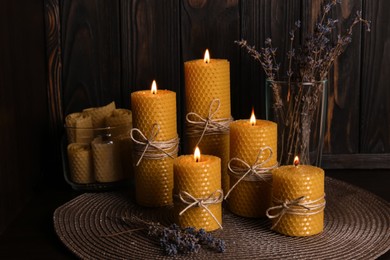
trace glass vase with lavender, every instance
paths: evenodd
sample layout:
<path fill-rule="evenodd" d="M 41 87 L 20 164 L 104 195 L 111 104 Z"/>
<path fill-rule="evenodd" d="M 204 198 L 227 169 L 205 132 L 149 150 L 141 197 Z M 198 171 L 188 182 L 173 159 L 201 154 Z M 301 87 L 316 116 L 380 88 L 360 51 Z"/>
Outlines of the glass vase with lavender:
<path fill-rule="evenodd" d="M 357 11 L 354 19 L 346 31 L 341 33 L 336 33 L 338 20 L 330 17 L 331 9 L 342 1 L 332 0 L 324 5 L 312 33 L 308 34 L 301 44 L 297 42 L 296 35 L 301 26 L 300 21 L 296 21 L 289 33 L 289 45 L 285 61 L 286 71 L 282 72 L 278 63 L 277 50 L 273 45 L 270 38 L 266 39 L 265 46 L 258 51 L 254 46 L 249 46 L 246 40 L 235 41 L 238 45 L 245 49 L 254 59 L 260 63 L 266 75 L 266 118 L 278 123 L 278 160 L 280 165 L 292 164 L 295 156 L 298 155 L 302 164 L 308 164 L 320 166 L 321 162 L 327 110 L 328 74 L 337 59 L 351 42 L 354 27 L 359 24 L 364 24 L 366 31 L 370 31 L 370 22 L 362 17 L 361 11 Z M 338 35 L 334 40 L 333 35 Z"/>

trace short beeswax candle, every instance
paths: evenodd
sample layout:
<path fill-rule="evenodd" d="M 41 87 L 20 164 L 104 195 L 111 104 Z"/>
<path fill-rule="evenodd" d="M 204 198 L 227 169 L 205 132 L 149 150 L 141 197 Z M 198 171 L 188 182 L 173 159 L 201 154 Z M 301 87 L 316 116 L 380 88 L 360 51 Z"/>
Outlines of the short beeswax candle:
<path fill-rule="evenodd" d="M 230 88 L 230 65 L 228 61 L 224 59 L 210 59 L 208 52 L 207 50 L 205 54 L 205 59 L 194 60 L 185 62 L 184 65 L 186 108 L 186 114 L 191 113 L 195 113 L 204 119 L 229 121 L 231 117 Z M 187 132 L 186 143 L 186 152 L 191 154 L 197 144 L 204 154 L 210 154 L 221 158 L 222 172 L 222 185 L 225 192 L 229 187 L 229 178 L 227 174 L 227 165 L 229 158 L 229 137 L 228 130 L 218 134 L 215 132 L 211 135 L 207 130 L 199 144 L 198 142 L 202 134 L 202 130 L 198 131 L 198 134 L 194 134 L 188 135 L 189 129 L 192 125 L 187 123 L 186 134 Z M 218 101 L 220 107 L 211 105 L 215 99 Z"/>
<path fill-rule="evenodd" d="M 308 236 L 317 234 L 323 231 L 323 224 L 325 203 L 324 192 L 324 171 L 320 168 L 308 165 L 300 165 L 296 157 L 294 165 L 282 166 L 273 171 L 273 207 L 269 208 L 267 212 L 268 217 L 272 218 L 273 228 L 276 232 L 290 236 Z"/>
<path fill-rule="evenodd" d="M 222 224 L 222 207 L 223 193 L 221 189 L 221 161 L 218 157 L 207 155 L 202 155 L 197 159 L 192 155 L 183 155 L 175 159 L 174 164 L 174 181 L 175 207 L 177 222 L 181 227 L 186 227 L 191 226 L 197 228 L 203 228 L 207 231 L 217 230 Z"/>
<path fill-rule="evenodd" d="M 238 120 L 231 123 L 230 128 L 230 139 L 231 145 L 230 158 L 235 158 L 230 161 L 231 168 L 239 167 L 235 173 L 229 170 L 231 191 L 227 198 L 229 209 L 235 214 L 246 217 L 263 217 L 271 202 L 272 180 L 272 174 L 268 171 L 277 166 L 277 126 L 274 122 L 263 120 L 256 120 L 253 111 L 251 120 Z M 246 172 L 247 176 L 240 180 Z M 244 166 L 243 162 L 247 163 Z"/>
<path fill-rule="evenodd" d="M 153 87 L 154 83 L 151 90 L 139 91 L 131 93 L 131 102 L 134 128 L 136 128 L 152 141 L 160 141 L 160 142 L 177 139 L 176 106 L 176 93 L 168 90 L 157 90 L 157 87 Z M 136 200 L 138 204 L 145 206 L 149 206 L 153 207 L 169 205 L 173 203 L 172 199 L 173 183 L 173 158 L 164 156 L 164 154 L 158 158 L 143 158 L 135 168 Z M 134 162 L 139 160 L 140 154 L 135 154 Z M 158 125 L 158 130 L 152 133 L 154 125 Z M 172 157 L 177 157 L 177 152 Z"/>

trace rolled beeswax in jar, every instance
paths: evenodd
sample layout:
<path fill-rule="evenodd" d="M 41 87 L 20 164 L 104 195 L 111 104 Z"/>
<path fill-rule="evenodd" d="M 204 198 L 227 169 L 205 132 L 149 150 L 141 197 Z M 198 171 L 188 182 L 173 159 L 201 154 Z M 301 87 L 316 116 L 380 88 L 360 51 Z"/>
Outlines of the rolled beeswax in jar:
<path fill-rule="evenodd" d="M 290 165 L 279 167 L 273 171 L 273 206 L 267 211 L 268 215 L 272 218 L 273 228 L 276 232 L 290 236 L 308 236 L 317 234 L 322 232 L 323 228 L 325 200 L 324 195 L 324 171 L 320 168 L 308 165 Z M 278 215 L 283 208 L 283 202 L 289 207 L 284 214 Z"/>
<path fill-rule="evenodd" d="M 131 126 L 132 122 L 132 114 L 131 110 L 125 109 L 116 109 L 112 111 L 110 115 L 105 118 L 105 126 L 109 127 L 126 125 Z M 127 131 L 128 133 L 130 132 L 128 131 Z"/>
<path fill-rule="evenodd" d="M 144 90 L 131 93 L 131 104 L 133 116 L 133 124 L 134 128 L 138 129 L 144 134 L 146 138 L 151 138 L 155 141 L 163 142 L 177 138 L 176 103 L 176 93 L 168 90 L 157 90 L 159 91 Z M 170 205 L 173 203 L 172 197 L 173 185 L 173 158 L 169 157 L 163 153 L 155 158 L 144 158 L 140 159 L 141 154 L 134 154 L 134 162 L 139 161 L 139 165 L 135 167 L 136 200 L 138 204 L 143 206 L 156 207 Z M 154 126 L 159 126 L 155 135 L 151 134 Z M 172 156 L 177 158 L 177 151 Z"/>
<path fill-rule="evenodd" d="M 68 145 L 67 149 L 69 165 L 70 175 L 71 181 L 76 183 L 85 184 L 92 183 L 94 182 L 93 169 L 92 156 L 91 149 L 89 144 L 77 143 L 73 143 Z"/>
<path fill-rule="evenodd" d="M 93 140 L 91 144 L 92 148 L 93 160 L 95 180 L 99 182 L 112 182 L 119 181 L 123 179 L 123 177 L 120 153 L 120 147 L 118 142 L 114 142 L 108 139 L 106 141 L 106 137 L 99 136 Z"/>
<path fill-rule="evenodd" d="M 250 166 L 255 166 L 262 169 L 277 167 L 277 126 L 274 122 L 263 120 L 256 120 L 252 123 L 248 120 L 238 120 L 231 123 L 230 128 L 230 141 L 231 143 L 230 158 L 237 158 L 245 162 Z M 250 168 L 240 163 L 238 164 L 242 169 L 240 175 L 236 175 L 229 171 L 231 191 L 227 198 L 229 210 L 238 215 L 246 217 L 264 217 L 266 210 L 270 207 L 272 187 L 272 176 L 270 172 L 264 173 L 259 173 L 260 177 L 252 172 L 251 172 L 234 187 L 236 183 Z M 237 165 L 237 161 L 231 161 L 231 166 Z M 261 153 L 260 154 L 260 149 L 264 149 Z"/>
<path fill-rule="evenodd" d="M 93 140 L 94 136 L 93 129 L 92 120 L 91 116 L 83 113 L 75 112 L 77 113 L 73 113 L 66 116 L 65 121 L 66 128 L 67 134 L 68 144 L 73 143 L 89 143 Z"/>
<path fill-rule="evenodd" d="M 212 120 L 225 119 L 230 120 L 231 116 L 230 85 L 230 65 L 228 61 L 224 59 L 210 59 L 207 61 L 201 59 L 184 62 L 185 89 L 185 111 L 186 115 L 191 112 L 197 114 L 206 120 L 210 115 L 209 111 L 215 112 L 212 116 Z M 229 177 L 227 173 L 227 166 L 229 159 L 229 132 L 209 134 L 206 132 L 199 144 L 198 143 L 202 133 L 202 130 L 196 135 L 188 135 L 190 125 L 186 124 L 186 153 L 192 153 L 197 145 L 198 145 L 203 154 L 213 155 L 221 158 L 222 180 L 222 186 L 225 193 L 229 188 Z M 216 106 L 209 108 L 216 99 L 221 106 L 216 111 Z"/>
<path fill-rule="evenodd" d="M 177 222 L 181 227 L 194 227 L 198 229 L 203 228 L 207 231 L 219 229 L 222 224 L 222 199 L 219 200 L 219 197 L 224 195 L 221 192 L 221 161 L 218 157 L 207 155 L 202 155 L 197 163 L 193 155 L 183 155 L 175 159 L 174 166 L 174 179 L 175 185 L 174 189 L 175 199 L 175 214 Z M 189 195 L 198 200 L 209 201 L 216 202 L 206 205 L 207 209 L 201 206 L 195 205 L 189 208 L 179 215 L 189 204 L 195 202 Z M 179 197 L 180 193 L 188 203 L 183 203 Z"/>
<path fill-rule="evenodd" d="M 100 128 L 105 127 L 105 121 L 106 117 L 108 117 L 116 107 L 115 102 L 112 102 L 104 106 L 98 107 L 88 108 L 83 110 L 83 113 L 90 115 L 92 119 L 92 123 L 94 128 Z"/>
<path fill-rule="evenodd" d="M 132 128 L 132 114 L 131 110 L 125 109 L 115 109 L 109 116 L 105 118 L 105 123 L 107 127 L 111 127 L 109 132 L 113 138 L 113 142 L 118 142 L 120 146 L 120 152 L 123 174 L 124 172 L 125 177 L 129 178 L 131 182 L 134 182 L 133 166 L 132 151 L 132 142 L 130 136 L 130 132 Z"/>

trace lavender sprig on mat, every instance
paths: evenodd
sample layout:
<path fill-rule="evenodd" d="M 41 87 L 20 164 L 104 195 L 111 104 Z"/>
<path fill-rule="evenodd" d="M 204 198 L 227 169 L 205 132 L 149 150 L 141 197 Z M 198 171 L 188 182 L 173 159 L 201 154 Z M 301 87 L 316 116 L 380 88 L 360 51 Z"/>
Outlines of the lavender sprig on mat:
<path fill-rule="evenodd" d="M 161 247 L 166 255 L 172 256 L 180 254 L 198 253 L 202 246 L 206 249 L 221 253 L 225 251 L 226 247 L 224 240 L 215 237 L 203 229 L 196 229 L 192 227 L 182 228 L 175 224 L 173 224 L 168 227 L 163 226 L 159 223 L 146 221 L 136 216 L 133 215 L 129 217 L 122 217 L 121 220 L 125 223 L 132 226 L 142 227 L 142 230 L 147 231 L 147 235 L 159 241 Z M 139 230 L 138 228 L 134 230 Z"/>

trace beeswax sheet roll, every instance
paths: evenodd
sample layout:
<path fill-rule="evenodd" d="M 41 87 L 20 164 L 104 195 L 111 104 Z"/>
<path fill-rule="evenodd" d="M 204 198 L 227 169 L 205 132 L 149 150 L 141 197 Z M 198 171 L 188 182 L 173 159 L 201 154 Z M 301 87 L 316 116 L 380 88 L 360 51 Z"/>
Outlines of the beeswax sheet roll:
<path fill-rule="evenodd" d="M 94 139 L 91 144 L 92 146 L 93 161 L 95 177 L 96 181 L 101 182 L 113 182 L 118 181 L 123 179 L 121 160 L 120 150 L 120 146 L 118 142 L 114 142 L 109 140 L 105 140 L 101 136 Z"/>
<path fill-rule="evenodd" d="M 83 184 L 93 183 L 94 181 L 93 171 L 92 154 L 89 144 L 73 143 L 67 146 L 68 159 L 69 163 L 70 177 L 72 182 Z"/>
<path fill-rule="evenodd" d="M 90 115 L 83 113 L 77 112 L 75 113 L 69 114 L 65 119 L 68 143 L 89 143 L 93 140 L 94 136 L 93 128 L 92 119 Z"/>

